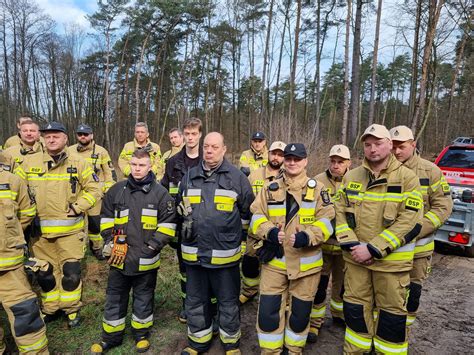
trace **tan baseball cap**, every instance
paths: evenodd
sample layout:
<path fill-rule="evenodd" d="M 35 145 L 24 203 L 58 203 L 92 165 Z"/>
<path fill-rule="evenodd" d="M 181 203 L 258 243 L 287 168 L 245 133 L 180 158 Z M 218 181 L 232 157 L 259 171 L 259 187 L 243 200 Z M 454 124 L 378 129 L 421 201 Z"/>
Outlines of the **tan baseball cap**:
<path fill-rule="evenodd" d="M 344 159 L 348 159 L 349 160 L 351 159 L 350 154 L 349 148 L 347 146 L 340 144 L 338 145 L 334 145 L 331 149 L 329 153 L 329 157 L 334 156 L 338 156 Z"/>
<path fill-rule="evenodd" d="M 361 143 L 362 142 L 364 141 L 366 137 L 370 135 L 380 139 L 384 138 L 391 139 L 390 133 L 386 127 L 382 125 L 376 124 L 372 124 L 366 129 L 360 139 Z"/>
<path fill-rule="evenodd" d="M 280 141 L 276 141 L 272 143 L 269 149 L 269 151 L 279 150 L 284 151 L 286 146 L 286 144 L 284 142 Z"/>
<path fill-rule="evenodd" d="M 402 125 L 394 127 L 390 131 L 391 139 L 395 141 L 405 142 L 406 141 L 410 140 L 414 140 L 414 136 L 412 131 L 409 127 Z"/>

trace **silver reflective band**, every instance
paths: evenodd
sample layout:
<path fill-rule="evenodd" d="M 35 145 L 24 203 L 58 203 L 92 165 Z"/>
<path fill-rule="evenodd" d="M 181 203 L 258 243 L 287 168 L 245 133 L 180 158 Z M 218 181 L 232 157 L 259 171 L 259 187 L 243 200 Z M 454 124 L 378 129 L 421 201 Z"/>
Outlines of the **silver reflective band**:
<path fill-rule="evenodd" d="M 143 324 L 146 323 L 153 321 L 153 314 L 152 314 L 148 317 L 144 319 L 142 319 L 138 318 L 135 314 L 132 313 L 132 320 L 136 322 L 143 323 Z"/>
<path fill-rule="evenodd" d="M 416 246 L 423 246 L 428 244 L 434 241 L 434 236 L 430 235 L 432 236 L 426 237 L 425 237 L 421 239 L 416 242 Z"/>
<path fill-rule="evenodd" d="M 119 218 L 129 216 L 129 209 L 125 209 L 127 210 L 117 211 L 116 209 L 115 213 L 115 217 Z"/>
<path fill-rule="evenodd" d="M 215 257 L 230 257 L 235 255 L 241 251 L 241 246 L 238 247 L 238 248 L 227 250 L 212 250 L 212 256 Z"/>
<path fill-rule="evenodd" d="M 405 252 L 410 252 L 415 250 L 415 243 L 411 243 L 409 244 L 408 244 L 399 248 L 395 249 L 392 253 Z"/>
<path fill-rule="evenodd" d="M 230 197 L 236 199 L 238 195 L 237 192 L 231 190 L 217 189 L 215 191 L 215 196 L 225 196 Z"/>
<path fill-rule="evenodd" d="M 83 217 L 81 216 L 74 219 L 66 220 L 40 220 L 40 226 L 43 227 L 47 227 L 66 226 L 72 226 L 82 221 Z"/>
<path fill-rule="evenodd" d="M 158 210 L 149 209 L 143 208 L 142 211 L 142 215 L 147 216 L 158 216 Z"/>
<path fill-rule="evenodd" d="M 160 259 L 160 254 L 158 253 L 155 257 L 151 258 L 140 258 L 139 260 L 139 264 L 142 265 L 151 265 L 153 264 Z"/>
<path fill-rule="evenodd" d="M 200 196 L 201 194 L 201 189 L 188 189 L 186 196 Z"/>
<path fill-rule="evenodd" d="M 316 262 L 322 259 L 322 253 L 320 250 L 316 255 L 307 257 L 301 257 L 300 259 L 300 263 L 303 264 L 311 264 Z"/>
<path fill-rule="evenodd" d="M 103 317 L 103 322 L 113 327 L 116 327 L 120 325 L 125 323 L 126 318 L 125 317 L 117 320 L 108 320 L 104 318 Z"/>
<path fill-rule="evenodd" d="M 184 245 L 182 245 L 181 248 L 182 252 L 183 252 L 187 254 L 196 254 L 198 252 L 198 248 L 196 247 L 192 247 Z"/>

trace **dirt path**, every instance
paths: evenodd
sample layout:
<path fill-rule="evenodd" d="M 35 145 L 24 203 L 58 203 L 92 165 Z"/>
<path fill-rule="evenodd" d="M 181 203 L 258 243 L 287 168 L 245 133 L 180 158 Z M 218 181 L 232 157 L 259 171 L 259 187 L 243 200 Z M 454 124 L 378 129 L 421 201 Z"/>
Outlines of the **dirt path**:
<path fill-rule="evenodd" d="M 433 261 L 433 272 L 425 284 L 418 318 L 411 330 L 410 339 L 410 354 L 449 354 L 472 353 L 474 341 L 474 259 L 450 255 L 435 254 Z M 310 354 L 341 354 L 344 335 L 344 328 L 331 325 L 331 319 L 327 318 L 317 343 L 307 345 L 305 353 Z M 257 302 L 254 301 L 241 309 L 242 329 L 241 351 L 243 355 L 259 353 L 255 327 L 255 321 L 257 310 Z M 208 354 L 213 355 L 224 354 L 219 342 L 215 339 L 212 347 Z M 175 353 L 179 354 L 179 350 L 186 346 L 186 341 L 183 336 L 176 344 Z"/>

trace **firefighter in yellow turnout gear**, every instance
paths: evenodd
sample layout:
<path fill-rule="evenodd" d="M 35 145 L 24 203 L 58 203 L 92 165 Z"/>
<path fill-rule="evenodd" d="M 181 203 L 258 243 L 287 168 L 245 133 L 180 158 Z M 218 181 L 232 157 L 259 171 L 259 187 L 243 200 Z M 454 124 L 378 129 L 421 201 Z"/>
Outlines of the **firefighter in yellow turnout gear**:
<path fill-rule="evenodd" d="M 284 151 L 284 165 L 285 171 L 282 177 L 264 186 L 251 207 L 252 217 L 250 229 L 253 237 L 258 239 L 257 254 L 262 264 L 257 330 L 261 354 L 280 354 L 284 346 L 293 354 L 301 354 L 309 331 L 311 310 L 323 263 L 321 245 L 329 238 L 333 231 L 331 221 L 335 216 L 334 208 L 323 185 L 308 177 L 306 173 L 307 159 L 306 149 L 303 144 L 293 143 L 287 145 Z M 289 312 L 285 313 L 288 302 Z"/>
<path fill-rule="evenodd" d="M 266 138 L 263 132 L 258 131 L 253 134 L 251 140 L 251 149 L 243 151 L 239 160 L 239 168 L 247 177 L 253 171 L 257 170 L 258 168 L 266 166 L 268 162 L 268 149 L 266 145 Z"/>
<path fill-rule="evenodd" d="M 323 267 L 319 284 L 315 297 L 311 315 L 311 322 L 310 331 L 308 335 L 308 341 L 313 343 L 317 341 L 317 337 L 323 324 L 326 311 L 326 290 L 328 286 L 330 276 L 332 277 L 331 288 L 330 310 L 332 315 L 333 323 L 337 325 L 344 325 L 343 306 L 344 261 L 342 256 L 342 252 L 340 248 L 334 233 L 322 246 L 323 252 Z M 329 168 L 324 172 L 314 178 L 324 184 L 332 200 L 339 189 L 344 174 L 348 171 L 351 164 L 350 152 L 347 146 L 343 145 L 334 145 L 329 152 Z"/>
<path fill-rule="evenodd" d="M 245 251 L 243 247 L 242 272 L 242 290 L 239 299 L 240 303 L 244 304 L 255 297 L 258 292 L 260 277 L 260 265 L 254 248 L 255 238 L 247 238 L 247 241 L 242 243 L 243 246 L 245 245 Z M 254 194 L 256 197 L 265 184 L 274 180 L 278 176 L 282 174 L 281 167 L 284 159 L 283 155 L 286 144 L 280 141 L 276 141 L 271 144 L 269 151 L 269 161 L 267 167 L 262 167 L 254 171 L 249 176 L 249 180 Z"/>
<path fill-rule="evenodd" d="M 345 262 L 344 301 L 343 309 L 346 326 L 344 353 L 359 354 L 370 352 L 373 344 L 377 353 L 398 354 L 407 354 L 408 346 L 406 330 L 407 310 L 406 305 L 410 280 L 409 273 L 412 268 L 416 237 L 421 229 L 423 202 L 418 179 L 412 171 L 401 164 L 391 153 L 392 144 L 389 131 L 383 126 L 374 124 L 367 128 L 361 138 L 363 145 L 365 158 L 362 165 L 346 173 L 335 200 L 336 212 L 336 236 L 340 244 Z"/>
<path fill-rule="evenodd" d="M 414 263 L 413 268 L 410 273 L 410 293 L 407 305 L 408 312 L 407 324 L 410 325 L 415 321 L 420 300 L 423 282 L 428 277 L 431 267 L 431 260 L 434 249 L 434 240 L 433 233 L 445 222 L 452 212 L 453 202 L 450 193 L 450 188 L 441 171 L 436 165 L 420 157 L 416 150 L 416 143 L 411 129 L 405 126 L 398 126 L 391 129 L 390 132 L 393 143 L 393 153 L 398 160 L 405 166 L 415 172 L 419 179 L 424 203 L 424 214 L 421 231 L 417 238 L 415 248 Z"/>
<path fill-rule="evenodd" d="M 0 301 L 7 314 L 13 336 L 21 354 L 48 354 L 46 328 L 40 314 L 39 304 L 36 295 L 32 290 L 23 267 L 25 242 L 23 231 L 36 215 L 36 206 L 32 204 L 28 193 L 26 183 L 3 167 L 7 167 L 5 157 L 0 157 L 0 291 Z M 3 341 L 3 331 L 0 327 L 0 355 L 6 351 Z"/>
<path fill-rule="evenodd" d="M 78 325 L 80 319 L 78 313 L 81 306 L 81 293 L 82 289 L 80 260 L 84 257 L 85 247 L 85 229 L 84 213 L 93 206 L 102 196 L 98 178 L 94 173 L 93 168 L 81 158 L 71 155 L 66 148 L 67 138 L 65 126 L 57 122 L 50 122 L 43 130 L 46 147 L 46 152 L 42 155 L 33 155 L 30 159 L 26 159 L 15 172 L 28 183 L 31 194 L 35 198 L 37 206 L 37 217 L 34 223 L 39 232 L 32 245 L 32 250 L 35 257 L 49 263 L 47 270 L 38 273 L 38 282 L 41 288 L 42 309 L 48 320 L 52 318 L 58 310 L 63 310 L 68 318 L 68 326 L 73 327 Z"/>
<path fill-rule="evenodd" d="M 116 182 L 117 178 L 112 161 L 107 150 L 95 142 L 93 132 L 91 127 L 85 124 L 80 124 L 76 130 L 76 136 L 78 143 L 69 147 L 69 152 L 82 158 L 91 164 L 96 175 L 98 176 L 103 193 L 105 194 L 112 185 Z M 100 218 L 101 200 L 98 200 L 94 206 L 87 211 L 87 224 L 89 245 L 94 256 L 100 260 L 105 260 L 102 254 L 103 240 L 100 234 Z"/>

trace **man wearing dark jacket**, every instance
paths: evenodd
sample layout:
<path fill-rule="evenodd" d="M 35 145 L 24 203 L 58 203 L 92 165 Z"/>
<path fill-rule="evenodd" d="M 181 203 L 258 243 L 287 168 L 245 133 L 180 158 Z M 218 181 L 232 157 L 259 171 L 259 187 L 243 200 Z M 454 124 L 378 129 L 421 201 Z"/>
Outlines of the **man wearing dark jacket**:
<path fill-rule="evenodd" d="M 239 354 L 240 334 L 239 296 L 240 286 L 239 264 L 241 257 L 241 240 L 248 227 L 250 216 L 250 205 L 253 200 L 252 189 L 246 176 L 224 158 L 226 148 L 223 137 L 220 133 L 212 132 L 205 137 L 203 147 L 204 154 L 202 163 L 192 169 L 184 176 L 179 188 L 178 201 L 178 211 L 181 215 L 182 258 L 185 262 L 187 279 L 185 308 L 187 316 L 189 346 L 182 351 L 182 355 L 196 355 L 209 349 L 212 338 L 213 322 L 209 295 L 213 294 L 217 297 L 219 333 L 226 354 Z"/>
<path fill-rule="evenodd" d="M 99 354 L 121 344 L 123 339 L 130 289 L 133 296 L 131 325 L 137 352 L 146 352 L 150 346 L 148 339 L 153 322 L 154 294 L 157 276 L 157 270 L 160 264 L 160 251 L 175 234 L 175 201 L 161 185 L 156 182 L 149 153 L 144 150 L 137 150 L 132 155 L 130 163 L 131 173 L 127 180 L 118 183 L 111 187 L 104 197 L 101 213 L 101 233 L 104 240 L 103 255 L 109 257 L 108 262 L 111 266 L 108 279 L 103 325 L 102 342 L 92 345 L 91 354 Z"/>

